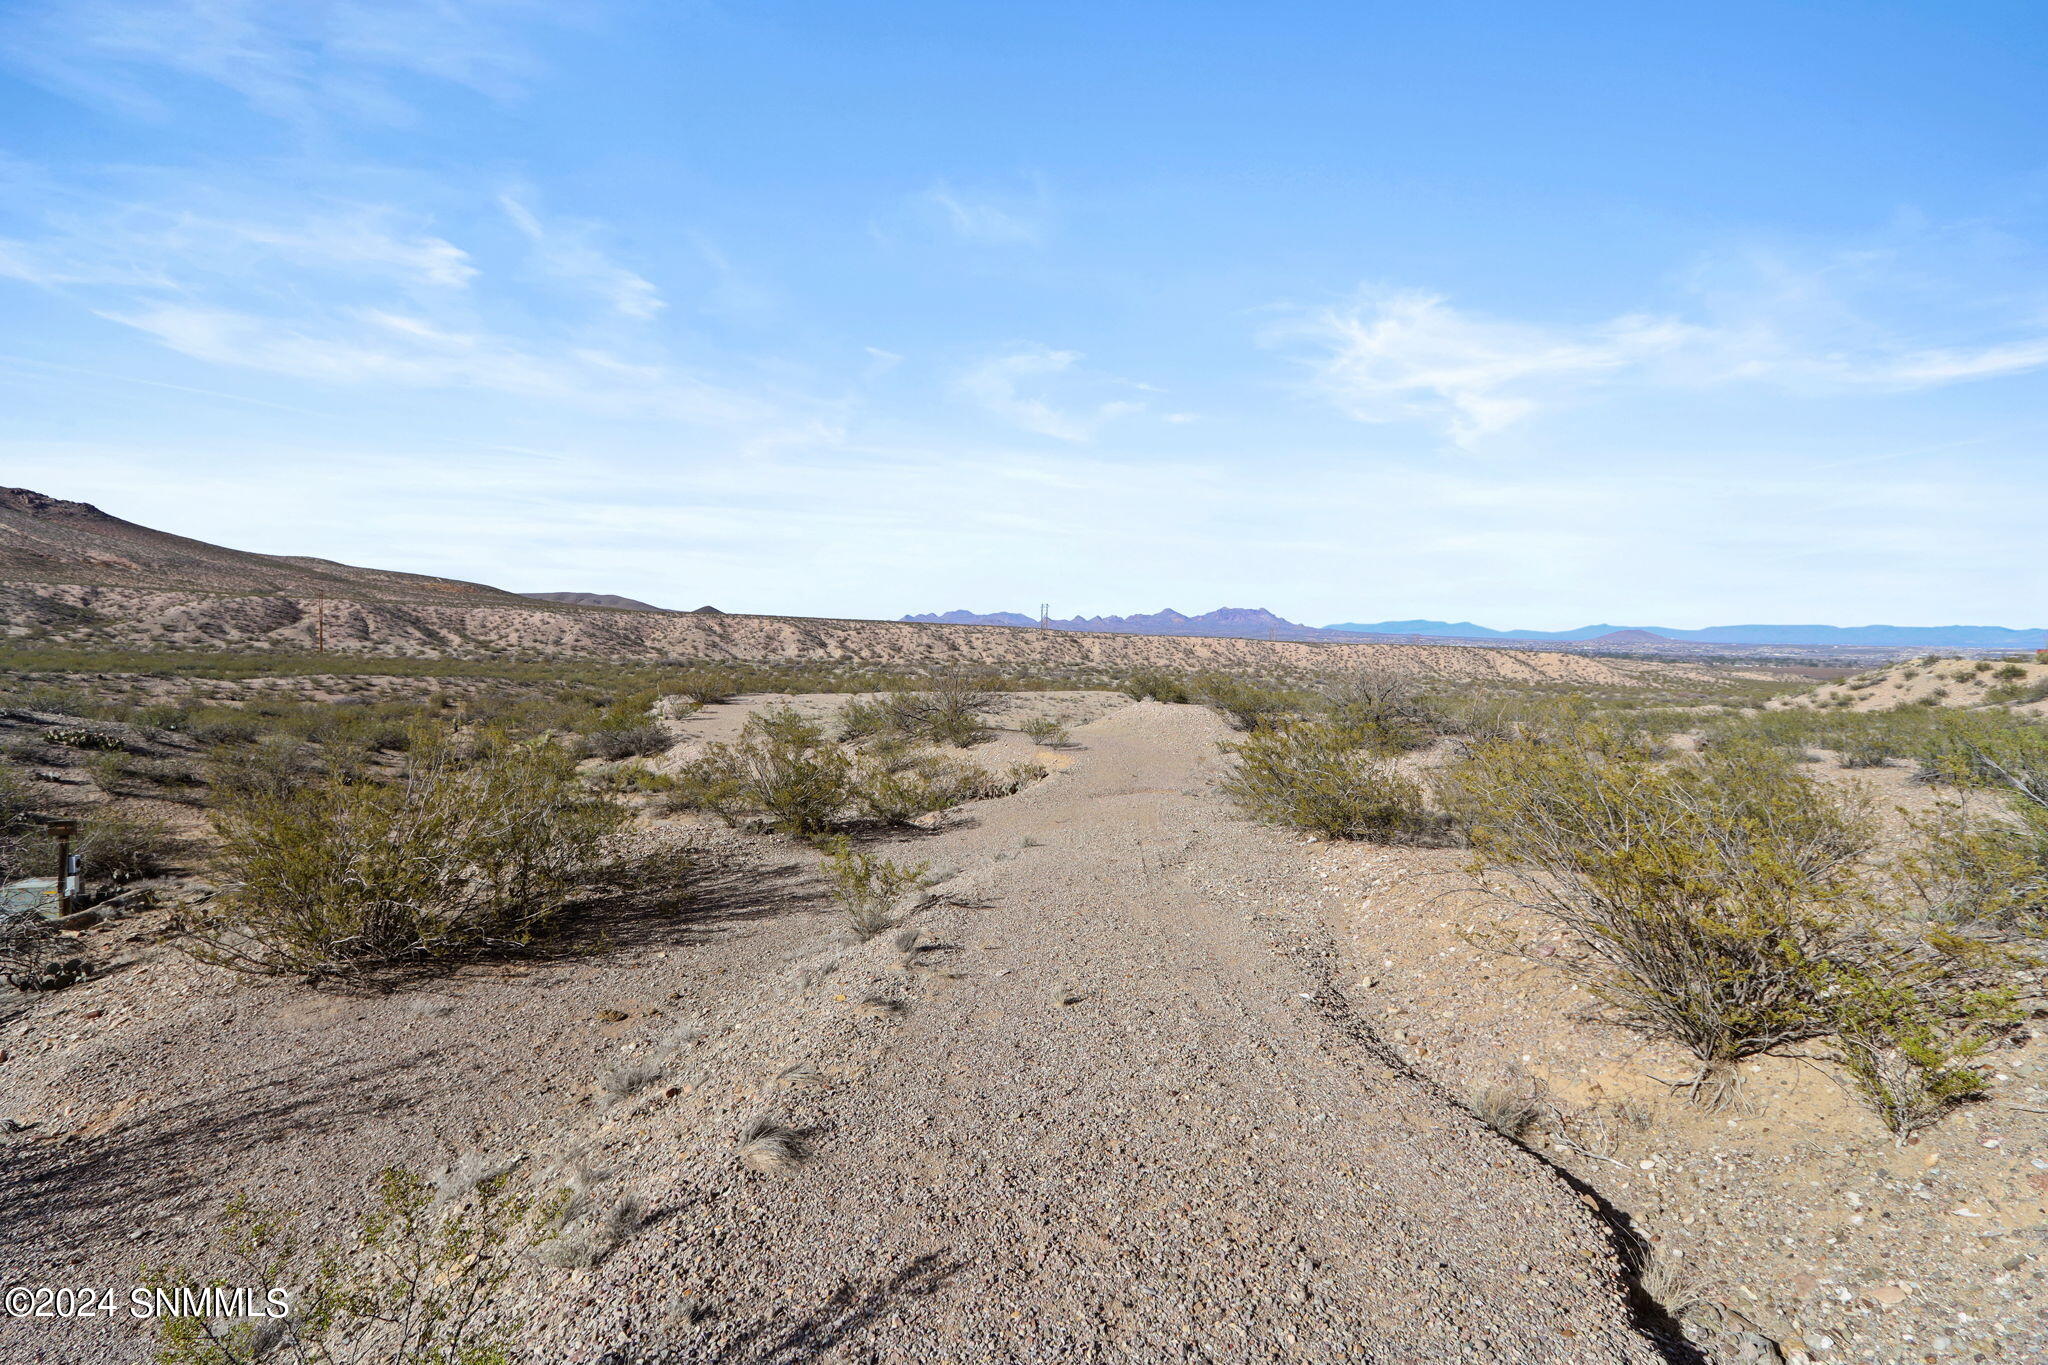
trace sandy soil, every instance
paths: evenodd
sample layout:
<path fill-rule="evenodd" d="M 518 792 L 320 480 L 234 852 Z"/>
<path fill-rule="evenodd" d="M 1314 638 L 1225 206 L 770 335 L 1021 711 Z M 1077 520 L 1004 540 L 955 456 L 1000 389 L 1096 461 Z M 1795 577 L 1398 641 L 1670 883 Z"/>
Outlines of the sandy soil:
<path fill-rule="evenodd" d="M 2015 668 L 2022 674 L 2010 684 L 2028 691 L 2048 683 L 2048 663 L 1994 663 L 1990 669 L 1979 668 L 1975 659 L 1946 659 L 1934 664 L 1910 661 L 1860 674 L 1841 682 L 1770 701 L 1771 708 L 1840 708 L 1859 711 L 1888 710 L 1902 705 L 1979 706 L 1987 704 L 1987 694 L 2008 681 L 1994 676 L 1996 670 Z M 2006 702 L 2004 707 L 2022 715 L 2048 719 L 2048 698 L 2036 702 Z"/>
<path fill-rule="evenodd" d="M 587 1164 L 607 1199 L 635 1194 L 651 1212 L 594 1270 L 527 1269 L 513 1286 L 536 1361 L 1317 1361 L 1628 1362 L 1664 1359 L 1630 1316 L 1600 1198 L 1483 1127 L 1366 1025 L 1384 1004 L 1339 965 L 1323 919 L 1327 868 L 1284 836 L 1239 822 L 1212 792 L 1219 722 L 1199 708 L 1103 704 L 1071 749 L 1044 753 L 1050 778 L 892 850 L 947 874 L 908 947 L 891 934 L 858 943 L 819 895 L 809 852 L 778 842 L 692 827 L 697 860 L 668 903 L 618 908 L 580 957 L 468 974 L 421 991 L 360 998 L 232 979 L 162 949 L 138 920 L 92 930 L 118 969 L 72 990 L 33 1000 L 0 1030 L 0 1110 L 27 1126 L 7 1137 L 0 1217 L 13 1279 L 127 1285 L 142 1262 L 195 1257 L 209 1216 L 232 1191 L 303 1211 L 308 1234 L 349 1226 L 377 1167 L 476 1153 L 522 1157 L 529 1173 Z M 147 1341 L 132 1323 L 0 1327 L 0 1358 L 57 1363 L 146 1359 Z M 741 1128 L 764 1113 L 793 1129 L 811 1159 L 792 1170 L 760 1174 L 737 1161 Z M 659 1049 L 672 1050 L 659 1083 L 615 1104 L 600 1078 Z M 737 706 L 706 711 L 705 732 L 738 722 Z M 1050 694 L 1036 704 L 1085 711 L 1094 701 Z"/>

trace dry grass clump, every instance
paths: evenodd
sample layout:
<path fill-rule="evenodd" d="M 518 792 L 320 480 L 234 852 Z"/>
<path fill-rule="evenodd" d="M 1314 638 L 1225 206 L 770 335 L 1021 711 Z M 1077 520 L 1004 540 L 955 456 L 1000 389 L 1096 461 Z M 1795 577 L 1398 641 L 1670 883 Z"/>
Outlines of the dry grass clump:
<path fill-rule="evenodd" d="M 444 737 L 421 736 L 401 777 L 391 783 L 329 777 L 285 788 L 257 782 L 230 793 L 216 816 L 221 894 L 186 921 L 186 947 L 206 959 L 241 971 L 343 979 L 394 965 L 424 966 L 526 945 L 545 933 L 609 869 L 623 810 L 577 782 L 572 759 L 556 745 L 481 741 L 463 750 Z"/>
<path fill-rule="evenodd" d="M 809 1155 L 796 1131 L 767 1116 L 752 1120 L 740 1133 L 738 1159 L 748 1169 L 764 1173 L 773 1173 L 792 1170 L 807 1160 Z"/>
<path fill-rule="evenodd" d="M 584 1269 L 598 1265 L 645 1221 L 647 1210 L 643 1201 L 630 1194 L 611 1200 L 600 1199 L 596 1192 L 607 1176 L 579 1163 L 572 1163 L 559 1177 L 560 1185 L 546 1204 L 542 1225 L 548 1234 L 532 1246 L 531 1254 L 543 1264 L 559 1269 Z"/>
<path fill-rule="evenodd" d="M 1223 747 L 1237 758 L 1234 768 L 1221 785 L 1224 792 L 1253 817 L 1335 839 L 1359 839 L 1385 843 L 1444 843 L 1451 833 L 1445 819 L 1429 810 L 1421 787 L 1382 758 L 1375 757 L 1359 733 L 1325 721 L 1295 721 L 1265 727 Z"/>
<path fill-rule="evenodd" d="M 1518 1142 L 1542 1116 L 1545 1110 L 1542 1093 L 1529 1084 L 1513 1085 L 1495 1083 L 1476 1087 L 1466 1096 L 1466 1105 L 1476 1117 L 1503 1136 Z"/>

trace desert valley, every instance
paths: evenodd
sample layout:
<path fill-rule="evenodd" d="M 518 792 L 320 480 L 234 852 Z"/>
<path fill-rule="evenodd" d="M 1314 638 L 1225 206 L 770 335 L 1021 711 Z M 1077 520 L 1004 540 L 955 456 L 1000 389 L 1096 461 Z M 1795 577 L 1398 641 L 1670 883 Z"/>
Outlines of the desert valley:
<path fill-rule="evenodd" d="M 1955 653 L 1863 670 L 1431 645 L 1063 633 L 1003 625 L 818 620 L 535 600 L 481 585 L 237 552 L 18 488 L 1 493 L 8 994 L 0 1020 L 1 1217 L 20 1283 L 290 1286 L 293 1318 L 17 1316 L 0 1325 L 7 1360 L 919 1361 L 923 1360 L 2020 1361 L 2048 1345 L 2048 1006 L 2033 942 L 2048 908 L 2048 661 Z M 60 822 L 83 867 L 60 906 L 46 879 Z"/>

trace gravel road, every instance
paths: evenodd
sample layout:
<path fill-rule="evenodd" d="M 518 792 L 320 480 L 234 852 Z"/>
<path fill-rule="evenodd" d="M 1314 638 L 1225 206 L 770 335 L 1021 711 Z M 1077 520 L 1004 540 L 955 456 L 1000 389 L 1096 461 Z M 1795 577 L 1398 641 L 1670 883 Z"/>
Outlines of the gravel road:
<path fill-rule="evenodd" d="M 1206 710 L 1140 703 L 1078 730 L 1082 748 L 1063 772 L 909 851 L 959 873 L 942 888 L 957 902 L 915 920 L 937 947 L 918 952 L 893 995 L 905 1009 L 828 1043 L 847 1079 L 783 1106 L 816 1156 L 802 1167 L 711 1192 L 694 1173 L 655 1197 L 687 1211 L 634 1239 L 600 1270 L 599 1290 L 560 1340 L 566 1355 L 632 1341 L 611 1359 L 945 1361 L 1631 1362 L 1665 1358 L 1630 1322 L 1610 1241 L 1587 1206 L 1560 1178 L 1382 1056 L 1315 974 L 1277 944 L 1314 887 L 1280 835 L 1239 822 L 1213 793 L 1220 727 Z M 869 958 L 863 950 L 811 989 L 843 1000 Z M 689 1291 L 661 1320 L 649 1284 Z"/>
<path fill-rule="evenodd" d="M 945 870 L 941 901 L 911 917 L 918 944 L 850 938 L 797 845 L 703 829 L 687 885 L 696 907 L 609 930 L 602 952 L 461 976 L 388 996 L 339 996 L 238 980 L 146 943 L 128 966 L 30 1005 L 5 1031 L 4 1111 L 24 1118 L 0 1159 L 0 1238 L 13 1247 L 12 1275 L 46 1283 L 133 1284 L 143 1262 L 200 1260 L 220 1201 L 233 1190 L 301 1214 L 308 1238 L 345 1239 L 379 1167 L 483 1151 L 542 1181 L 581 1167 L 604 1202 L 629 1194 L 647 1211 L 612 1253 L 581 1269 L 526 1264 L 508 1286 L 523 1359 L 554 1365 L 1064 1362 L 1652 1362 L 1668 1358 L 1632 1321 L 1609 1233 L 1560 1174 L 1493 1134 L 1377 1043 L 1317 950 L 1321 883 L 1286 835 L 1241 821 L 1214 792 L 1222 725 L 1205 708 L 1140 703 L 1084 708 L 1076 747 L 1042 755 L 1051 777 L 883 850 Z M 146 1323 L 0 1323 L 0 1361 L 126 1364 L 152 1355 Z M 808 1159 L 785 1171 L 752 1170 L 739 1158 L 745 1126 L 763 1116 L 786 1126 Z M 642 1064 L 661 1074 L 620 1101 L 602 1081 Z M 1049 715 L 1086 699 L 1036 693 Z"/>

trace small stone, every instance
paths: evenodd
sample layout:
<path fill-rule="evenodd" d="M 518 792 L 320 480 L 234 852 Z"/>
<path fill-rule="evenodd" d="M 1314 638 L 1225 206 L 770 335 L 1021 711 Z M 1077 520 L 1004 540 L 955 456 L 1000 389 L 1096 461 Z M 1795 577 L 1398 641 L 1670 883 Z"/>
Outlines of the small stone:
<path fill-rule="evenodd" d="M 629 1017 L 626 1012 L 615 1009 L 603 1009 L 596 1012 L 596 1018 L 601 1021 L 608 1022 L 617 1022 L 624 1021 Z"/>

